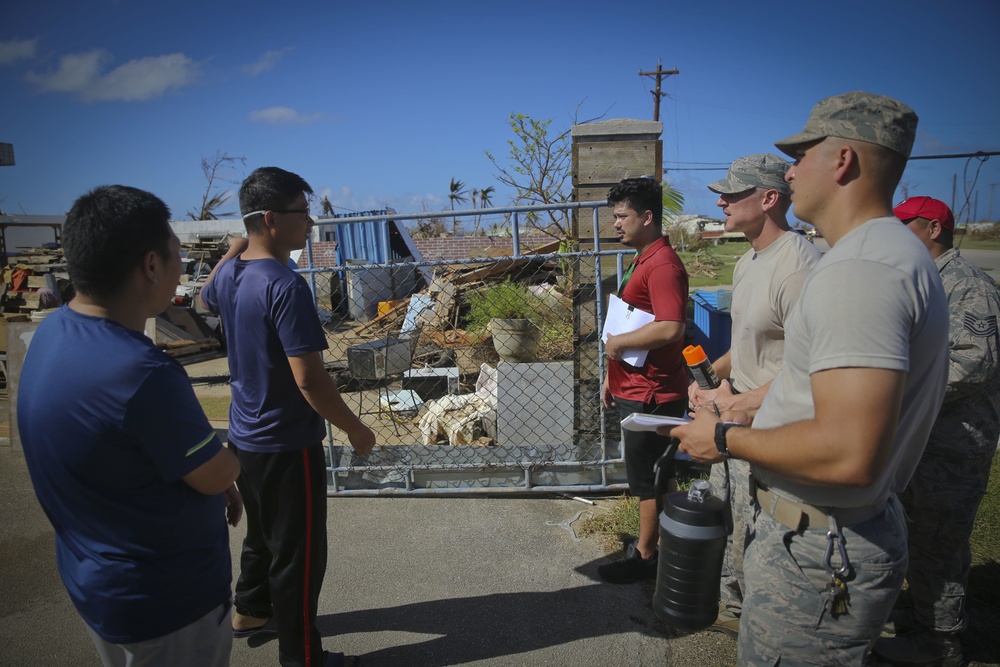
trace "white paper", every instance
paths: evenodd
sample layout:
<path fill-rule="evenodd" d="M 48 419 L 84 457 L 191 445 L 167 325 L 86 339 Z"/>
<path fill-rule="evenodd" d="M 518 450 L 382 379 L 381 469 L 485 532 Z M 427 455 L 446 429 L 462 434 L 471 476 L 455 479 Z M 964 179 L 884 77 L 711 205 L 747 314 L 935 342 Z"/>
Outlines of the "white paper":
<path fill-rule="evenodd" d="M 654 315 L 630 306 L 612 293 L 609 301 L 607 314 L 603 329 L 602 340 L 606 345 L 608 334 L 617 335 L 634 331 L 651 322 L 655 321 Z M 632 366 L 641 367 L 644 363 L 649 350 L 626 350 L 622 352 L 622 361 Z"/>
<path fill-rule="evenodd" d="M 687 418 L 645 414 L 639 413 L 632 413 L 625 418 L 621 423 L 622 428 L 632 431 L 656 431 L 657 426 L 676 426 L 688 424 L 691 420 Z"/>

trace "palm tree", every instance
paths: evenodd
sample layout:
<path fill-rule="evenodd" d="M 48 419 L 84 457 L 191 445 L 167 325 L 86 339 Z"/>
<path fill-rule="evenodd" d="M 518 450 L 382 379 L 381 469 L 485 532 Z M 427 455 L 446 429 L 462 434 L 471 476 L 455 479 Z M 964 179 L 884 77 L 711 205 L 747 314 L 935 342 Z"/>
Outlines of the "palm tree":
<path fill-rule="evenodd" d="M 450 190 L 449 197 L 451 205 L 451 209 L 454 211 L 456 201 L 457 202 L 462 203 L 467 201 L 466 194 L 465 185 L 462 181 L 452 178 L 450 181 Z M 453 216 L 453 236 L 457 234 L 457 218 Z"/>
<path fill-rule="evenodd" d="M 668 228 L 673 227 L 676 217 L 680 215 L 683 211 L 684 205 L 684 197 L 682 193 L 667 182 L 665 180 L 662 184 L 662 219 L 663 225 Z M 679 234 L 680 246 L 682 250 L 686 248 L 686 239 L 683 232 Z"/>
<path fill-rule="evenodd" d="M 481 189 L 479 193 L 480 197 L 481 208 L 486 208 L 492 203 L 491 198 L 492 194 L 495 192 L 495 188 L 492 186 L 486 187 L 488 188 Z"/>
<path fill-rule="evenodd" d="M 326 195 L 324 195 L 321 201 L 322 215 L 332 217 L 335 215 L 333 208 L 333 206 Z"/>
<path fill-rule="evenodd" d="M 480 189 L 478 192 L 480 201 L 480 208 L 487 208 L 492 203 L 491 198 L 496 189 L 492 186 Z M 475 232 L 477 235 L 479 229 L 481 216 L 477 215 L 476 217 Z M 474 193 L 473 197 L 475 197 Z"/>

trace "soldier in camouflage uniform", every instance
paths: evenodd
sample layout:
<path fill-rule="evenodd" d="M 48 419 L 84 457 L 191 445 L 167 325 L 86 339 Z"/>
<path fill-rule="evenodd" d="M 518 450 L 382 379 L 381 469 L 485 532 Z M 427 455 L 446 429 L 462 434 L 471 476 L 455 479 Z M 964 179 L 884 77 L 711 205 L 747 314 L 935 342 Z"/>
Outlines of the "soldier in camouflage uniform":
<path fill-rule="evenodd" d="M 1000 432 L 1000 354 L 998 332 L 1000 313 L 1000 288 L 990 276 L 961 256 L 952 243 L 955 219 L 947 206 L 934 198 L 920 196 L 907 199 L 893 211 L 928 248 L 940 272 L 949 303 L 950 325 L 949 373 L 945 399 L 913 478 L 900 498 L 907 513 L 910 557 L 907 578 L 914 610 L 893 612 L 898 637 L 878 640 L 874 653 L 895 665 L 959 665 L 964 664 L 958 634 L 965 629 L 966 584 L 971 561 L 969 540 L 980 501 L 985 493 Z"/>
<path fill-rule="evenodd" d="M 699 410 L 691 423 L 672 429 L 681 449 L 697 461 L 715 463 L 730 457 L 751 462 L 754 501 L 744 563 L 746 589 L 738 639 L 739 665 L 863 665 L 892 608 L 907 572 L 906 517 L 896 496 L 909 483 L 941 404 L 947 380 L 947 300 L 934 262 L 919 241 L 892 216 L 892 199 L 913 144 L 918 117 L 911 108 L 893 99 L 861 91 L 828 98 L 816 104 L 803 132 L 775 144 L 796 160 L 786 175 L 797 217 L 816 226 L 832 246 L 807 277 L 798 303 L 785 323 L 784 361 L 749 428 L 737 428 L 720 420 L 711 410 Z M 735 421 L 747 417 L 733 411 L 722 416 Z"/>
<path fill-rule="evenodd" d="M 715 390 L 702 389 L 694 381 L 689 387 L 689 408 L 715 407 L 721 410 L 755 410 L 759 408 L 772 380 L 781 366 L 784 348 L 784 324 L 798 300 L 805 278 L 821 256 L 821 252 L 801 235 L 790 229 L 786 216 L 790 204 L 791 189 L 784 177 L 790 166 L 783 158 L 772 154 L 756 154 L 740 158 L 733 162 L 725 178 L 709 184 L 708 188 L 719 195 L 717 204 L 724 212 L 726 232 L 744 232 L 751 246 L 740 259 L 734 270 L 731 312 L 732 318 L 732 347 L 712 363 L 723 383 Z M 743 554 L 750 505 L 749 488 L 750 465 L 744 461 L 732 460 L 728 466 L 730 499 L 733 531 L 727 542 L 720 589 L 720 612 L 716 622 L 708 629 L 737 637 L 744 589 Z M 710 481 L 717 494 L 721 495 L 727 471 L 723 466 L 712 466 Z"/>

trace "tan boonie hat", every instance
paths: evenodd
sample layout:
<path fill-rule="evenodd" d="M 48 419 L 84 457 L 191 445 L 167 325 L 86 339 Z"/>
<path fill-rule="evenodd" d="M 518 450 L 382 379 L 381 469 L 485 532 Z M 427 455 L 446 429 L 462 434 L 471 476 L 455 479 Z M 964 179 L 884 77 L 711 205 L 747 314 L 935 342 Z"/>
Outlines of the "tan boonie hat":
<path fill-rule="evenodd" d="M 712 191 L 721 194 L 736 194 L 758 187 L 777 190 L 781 194 L 790 195 L 790 187 L 784 177 L 790 166 L 788 162 L 779 156 L 771 154 L 756 154 L 737 159 L 730 167 L 726 177 L 707 186 Z"/>
<path fill-rule="evenodd" d="M 914 142 L 918 118 L 913 109 L 896 99 L 860 91 L 856 91 L 826 98 L 815 105 L 803 131 L 776 143 L 778 149 L 793 157 L 797 157 L 793 152 L 798 145 L 820 140 L 827 137 L 837 137 L 864 141 L 882 146 L 897 152 L 908 158 Z"/>

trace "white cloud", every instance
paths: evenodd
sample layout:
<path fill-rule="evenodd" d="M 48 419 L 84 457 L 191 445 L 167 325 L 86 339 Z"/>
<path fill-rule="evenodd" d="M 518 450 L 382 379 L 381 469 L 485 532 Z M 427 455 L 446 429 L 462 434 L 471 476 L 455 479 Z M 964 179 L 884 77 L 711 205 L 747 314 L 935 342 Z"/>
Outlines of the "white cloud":
<path fill-rule="evenodd" d="M 161 96 L 169 90 L 189 85 L 197 76 L 198 68 L 195 62 L 183 54 L 172 54 L 132 60 L 106 73 L 101 72 L 112 59 L 111 54 L 103 50 L 92 51 L 62 56 L 56 70 L 45 74 L 29 73 L 26 78 L 44 92 L 76 93 L 84 100 L 118 100 L 127 101 L 148 100 Z"/>
<path fill-rule="evenodd" d="M 279 106 L 252 111 L 249 115 L 251 121 L 256 122 L 274 124 L 308 124 L 322 120 L 322 114 L 316 113 L 304 115 L 289 107 Z"/>
<path fill-rule="evenodd" d="M 4 41 L 0 41 L 0 66 L 8 65 L 20 60 L 35 58 L 38 40 L 37 39 L 13 39 Z"/>
<path fill-rule="evenodd" d="M 269 71 L 277 65 L 286 53 L 294 49 L 290 47 L 279 50 L 269 50 L 263 53 L 257 62 L 251 64 L 244 67 L 244 70 L 254 77 L 266 71 Z"/>

